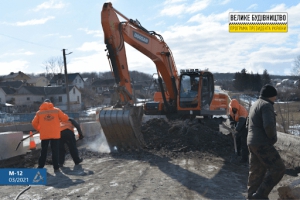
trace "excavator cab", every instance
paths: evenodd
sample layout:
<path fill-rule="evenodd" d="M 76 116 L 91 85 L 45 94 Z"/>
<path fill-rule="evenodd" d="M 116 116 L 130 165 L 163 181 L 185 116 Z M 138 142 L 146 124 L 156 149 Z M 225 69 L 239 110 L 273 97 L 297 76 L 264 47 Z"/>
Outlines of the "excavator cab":
<path fill-rule="evenodd" d="M 180 115 L 205 115 L 209 114 L 205 111 L 208 111 L 213 98 L 214 92 L 214 82 L 213 75 L 209 72 L 205 71 L 193 70 L 181 70 L 180 81 L 178 101 L 178 106 L 177 113 Z"/>
<path fill-rule="evenodd" d="M 207 71 L 193 70 L 190 69 L 186 70 L 181 70 L 180 72 L 178 88 L 178 93 L 176 101 L 176 109 L 173 109 L 173 113 L 176 116 L 183 118 L 189 118 L 199 116 L 209 117 L 210 118 L 214 115 L 225 115 L 227 111 L 223 108 L 226 108 L 227 99 L 226 96 L 217 95 L 214 90 L 214 81 L 213 74 Z M 163 97 L 163 92 L 156 92 L 154 95 L 154 101 L 145 103 L 144 108 L 144 114 L 149 115 L 168 115 L 167 107 L 171 101 L 167 90 L 164 95 L 165 99 Z M 220 108 L 222 102 L 222 110 Z M 169 115 L 173 117 L 174 115 Z"/>
<path fill-rule="evenodd" d="M 196 107 L 198 106 L 198 102 L 197 97 L 198 99 L 199 85 L 199 81 L 200 77 L 196 75 L 190 75 L 186 74 L 181 76 L 181 80 L 179 100 L 180 107 L 184 107 L 182 108 L 189 107 Z"/>

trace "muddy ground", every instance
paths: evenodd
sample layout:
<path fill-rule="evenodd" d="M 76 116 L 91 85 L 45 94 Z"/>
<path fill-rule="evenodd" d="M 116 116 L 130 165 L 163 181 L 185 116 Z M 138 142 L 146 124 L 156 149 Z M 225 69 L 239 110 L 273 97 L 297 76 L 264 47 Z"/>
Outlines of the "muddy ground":
<path fill-rule="evenodd" d="M 246 190 L 248 171 L 248 165 L 241 165 L 236 163 L 237 159 L 234 155 L 233 141 L 231 135 L 224 135 L 218 132 L 218 124 L 208 121 L 176 121 L 168 122 L 162 119 L 153 119 L 142 125 L 142 131 L 147 147 L 139 151 L 110 153 L 104 135 L 92 140 L 86 138 L 78 143 L 80 155 L 85 159 L 82 164 L 75 166 L 68 154 L 65 164 L 60 173 L 53 173 L 50 154 L 47 163 L 47 186 L 33 186 L 22 194 L 18 199 L 246 199 Z M 37 167 L 37 152 L 24 155 L 18 163 L 9 162 L 1 163 L 1 167 Z M 25 186 L 1 186 L 0 199 L 13 199 L 27 187 Z M 270 199 L 279 199 L 277 189 L 281 184 L 277 185 L 270 195 Z M 298 175 L 296 170 L 289 169 L 283 179 Z"/>

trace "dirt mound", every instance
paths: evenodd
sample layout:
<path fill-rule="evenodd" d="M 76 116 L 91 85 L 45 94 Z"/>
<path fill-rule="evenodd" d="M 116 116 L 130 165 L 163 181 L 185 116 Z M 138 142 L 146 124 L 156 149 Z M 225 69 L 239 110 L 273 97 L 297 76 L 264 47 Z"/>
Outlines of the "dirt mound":
<path fill-rule="evenodd" d="M 211 128 L 218 126 L 218 122 L 213 120 L 200 122 L 197 120 L 190 121 L 190 120 L 181 121 L 179 120 L 171 121 L 167 121 L 163 119 L 152 119 L 143 124 L 141 132 L 143 133 L 146 144 L 148 149 L 158 150 L 162 151 L 183 152 L 205 152 L 213 154 L 217 156 L 225 157 L 230 156 L 233 151 L 233 143 L 231 135 L 225 135 Z"/>

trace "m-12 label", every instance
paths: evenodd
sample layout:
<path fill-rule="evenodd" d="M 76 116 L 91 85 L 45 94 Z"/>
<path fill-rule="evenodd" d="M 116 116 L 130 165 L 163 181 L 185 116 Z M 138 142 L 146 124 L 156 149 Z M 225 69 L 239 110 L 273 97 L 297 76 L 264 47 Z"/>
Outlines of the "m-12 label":
<path fill-rule="evenodd" d="M 17 168 L 3 168 L 1 169 L 0 170 L 0 185 L 46 185 L 47 183 L 47 172 L 45 168 L 41 169 Z"/>

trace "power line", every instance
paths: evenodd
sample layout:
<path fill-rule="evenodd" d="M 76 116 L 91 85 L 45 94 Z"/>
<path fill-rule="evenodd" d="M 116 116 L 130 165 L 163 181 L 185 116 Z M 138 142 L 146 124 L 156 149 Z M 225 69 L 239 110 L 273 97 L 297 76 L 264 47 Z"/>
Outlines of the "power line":
<path fill-rule="evenodd" d="M 36 43 L 28 41 L 14 37 L 6 35 L 2 33 L 0 33 L 0 35 L 13 39 L 27 43 L 35 45 L 44 47 L 57 50 L 57 49 L 61 49 L 59 48 L 49 46 Z"/>

